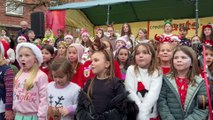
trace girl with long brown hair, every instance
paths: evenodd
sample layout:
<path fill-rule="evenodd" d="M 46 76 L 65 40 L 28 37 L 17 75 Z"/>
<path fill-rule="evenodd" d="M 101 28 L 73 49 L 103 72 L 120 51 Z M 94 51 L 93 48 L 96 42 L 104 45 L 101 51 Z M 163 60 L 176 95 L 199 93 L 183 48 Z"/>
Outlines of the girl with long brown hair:
<path fill-rule="evenodd" d="M 137 120 L 158 120 L 158 115 L 157 108 L 156 106 L 162 84 L 162 73 L 159 67 L 158 66 L 156 59 L 156 55 L 155 51 L 151 45 L 147 43 L 142 43 L 138 45 L 137 44 L 133 57 L 134 61 L 134 65 L 129 66 L 127 70 L 125 82 L 125 86 L 126 88 L 130 93 L 129 97 L 134 101 L 135 101 L 139 108 L 139 113 L 137 117 Z"/>
<path fill-rule="evenodd" d="M 80 92 L 78 103 L 77 112 L 77 119 L 79 120 L 92 119 L 102 119 L 100 118 L 107 120 L 122 120 L 125 116 L 129 119 L 134 120 L 136 117 L 138 108 L 137 108 L 136 104 L 132 101 L 128 101 L 127 96 L 128 93 L 126 93 L 123 85 L 120 80 L 118 80 L 115 76 L 113 62 L 113 58 L 112 53 L 104 48 L 104 49 L 96 51 L 92 54 L 91 58 L 92 64 L 91 62 L 91 67 L 92 71 L 95 75 L 95 77 L 87 81 L 83 91 Z M 129 107 L 133 109 L 128 110 Z M 126 107 L 122 106 L 126 104 Z"/>
<path fill-rule="evenodd" d="M 196 55 L 192 48 L 185 46 L 181 46 L 176 49 L 172 57 L 171 66 L 171 73 L 163 77 L 163 82 L 162 87 L 158 101 L 158 110 L 161 120 L 194 120 L 206 120 L 208 116 L 208 108 L 204 109 L 202 109 L 198 108 L 198 104 L 197 103 L 199 94 L 200 95 L 206 95 L 206 88 L 204 82 L 204 81 L 199 75 L 199 69 L 197 61 Z"/>

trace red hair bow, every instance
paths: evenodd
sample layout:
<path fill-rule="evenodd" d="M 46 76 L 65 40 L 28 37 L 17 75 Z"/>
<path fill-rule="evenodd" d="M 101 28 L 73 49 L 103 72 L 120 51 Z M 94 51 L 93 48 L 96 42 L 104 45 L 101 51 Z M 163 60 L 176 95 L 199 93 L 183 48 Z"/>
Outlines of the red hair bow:
<path fill-rule="evenodd" d="M 164 37 L 163 35 L 157 36 L 157 33 L 155 36 L 155 40 L 159 41 L 160 43 L 169 42 L 174 42 L 174 40 L 173 40 L 169 37 Z"/>

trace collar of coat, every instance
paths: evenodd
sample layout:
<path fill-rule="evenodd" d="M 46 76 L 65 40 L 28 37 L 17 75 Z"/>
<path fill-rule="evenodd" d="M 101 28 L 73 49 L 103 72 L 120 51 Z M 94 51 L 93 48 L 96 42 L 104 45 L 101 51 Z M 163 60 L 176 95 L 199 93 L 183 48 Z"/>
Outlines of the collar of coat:
<path fill-rule="evenodd" d="M 188 86 L 188 88 L 186 98 L 184 105 L 184 106 L 183 110 L 186 111 L 192 101 L 197 93 L 203 82 L 203 79 L 201 77 L 197 76 L 195 76 L 195 80 L 196 82 L 194 86 L 193 87 L 190 83 Z M 181 105 L 180 97 L 178 91 L 178 89 L 175 79 L 170 77 L 170 75 L 166 75 L 168 76 L 164 76 L 163 79 L 169 86 L 171 89 L 172 90 L 176 92 L 174 92 L 178 100 L 180 105 Z"/>

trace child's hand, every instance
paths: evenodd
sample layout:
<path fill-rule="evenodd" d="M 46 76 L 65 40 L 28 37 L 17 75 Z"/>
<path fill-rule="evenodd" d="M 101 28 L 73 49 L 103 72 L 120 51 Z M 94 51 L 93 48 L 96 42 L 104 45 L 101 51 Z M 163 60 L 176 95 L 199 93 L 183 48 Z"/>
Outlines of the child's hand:
<path fill-rule="evenodd" d="M 61 107 L 57 109 L 59 109 L 59 111 L 63 117 L 69 114 L 69 112 L 67 108 L 65 107 Z"/>
<path fill-rule="evenodd" d="M 5 113 L 5 119 L 8 120 L 13 120 L 14 118 L 14 114 L 12 110 L 6 110 Z"/>

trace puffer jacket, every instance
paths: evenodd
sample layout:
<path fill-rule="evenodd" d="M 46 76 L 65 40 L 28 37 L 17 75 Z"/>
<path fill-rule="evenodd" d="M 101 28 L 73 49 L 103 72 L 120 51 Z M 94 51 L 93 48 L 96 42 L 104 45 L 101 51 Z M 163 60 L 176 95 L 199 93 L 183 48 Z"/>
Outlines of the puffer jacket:
<path fill-rule="evenodd" d="M 198 107 L 197 100 L 197 96 L 200 95 L 205 95 L 206 97 L 206 88 L 204 82 L 202 78 L 198 76 L 195 76 L 196 84 L 193 86 L 190 84 L 188 87 L 185 103 L 183 108 L 181 103 L 179 94 L 175 79 L 173 79 L 168 75 L 163 77 L 163 83 L 158 101 L 157 105 L 159 114 L 161 119 L 162 120 L 206 120 L 208 116 L 208 108 L 204 109 L 199 109 Z"/>
<path fill-rule="evenodd" d="M 80 91 L 78 101 L 78 105 L 76 111 L 77 116 L 77 120 L 136 120 L 137 115 L 139 111 L 138 107 L 137 107 L 136 103 L 128 99 L 127 97 L 129 93 L 128 92 L 118 95 L 114 98 L 111 100 L 109 110 L 101 114 L 96 114 L 94 111 L 94 110 L 93 106 L 91 102 L 84 91 Z"/>

